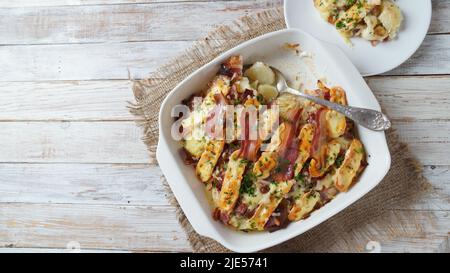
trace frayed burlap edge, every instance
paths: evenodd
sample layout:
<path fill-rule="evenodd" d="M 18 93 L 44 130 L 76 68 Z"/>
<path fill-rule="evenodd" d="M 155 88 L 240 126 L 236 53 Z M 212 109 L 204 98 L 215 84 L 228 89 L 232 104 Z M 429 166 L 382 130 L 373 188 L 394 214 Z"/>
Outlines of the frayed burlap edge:
<path fill-rule="evenodd" d="M 364 251 L 367 242 L 376 240 L 380 241 L 405 235 L 398 232 L 403 230 L 396 214 L 430 189 L 429 183 L 423 178 L 420 165 L 413 157 L 405 144 L 399 142 L 398 137 L 394 130 L 390 130 L 387 134 L 388 143 L 392 156 L 392 162 L 391 169 L 383 181 L 373 190 L 359 201 L 335 216 L 309 231 L 285 243 L 267 250 L 271 252 L 323 252 Z M 133 81 L 133 90 L 136 102 L 130 105 L 130 111 L 141 119 L 136 123 L 143 128 L 144 135 L 143 140 L 147 146 L 153 163 L 158 139 L 158 116 L 159 108 L 167 93 L 186 77 L 197 69 L 225 51 L 243 42 L 264 34 L 285 28 L 282 9 L 272 9 L 243 17 L 229 25 L 219 27 L 202 40 L 198 41 L 182 55 L 176 58 L 160 68 L 147 79 Z M 169 202 L 176 208 L 176 213 L 179 221 L 185 232 L 194 252 L 227 252 L 230 251 L 213 240 L 199 235 L 194 230 L 183 213 L 163 176 L 162 181 L 168 193 Z M 375 230 L 383 229 L 382 237 Z M 435 220 L 430 217 L 430 225 Z"/>
<path fill-rule="evenodd" d="M 136 123 L 143 128 L 144 135 L 143 140 L 147 146 L 150 153 L 151 163 L 156 164 L 155 155 L 159 132 L 158 127 L 158 121 L 159 107 L 167 94 L 171 90 L 180 82 L 197 69 L 212 60 L 219 55 L 241 43 L 267 33 L 285 28 L 283 17 L 282 9 L 271 9 L 243 17 L 229 25 L 223 25 L 208 34 L 205 38 L 194 43 L 192 47 L 186 50 L 184 54 L 175 58 L 156 70 L 150 77 L 146 79 L 133 81 L 133 91 L 136 101 L 135 103 L 130 103 L 130 112 L 142 119 Z"/>

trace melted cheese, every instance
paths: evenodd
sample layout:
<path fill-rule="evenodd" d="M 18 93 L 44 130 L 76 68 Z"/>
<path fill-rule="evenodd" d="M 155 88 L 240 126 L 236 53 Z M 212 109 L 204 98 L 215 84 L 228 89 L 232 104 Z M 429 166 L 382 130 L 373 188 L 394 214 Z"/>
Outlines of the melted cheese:
<path fill-rule="evenodd" d="M 340 147 L 341 147 L 339 142 L 333 140 L 333 141 L 329 142 L 325 148 L 323 152 L 324 154 L 322 155 L 323 159 L 323 162 L 320 162 L 313 158 L 310 163 L 309 170 L 311 176 L 314 177 L 319 177 L 323 176 L 328 169 L 333 165 L 340 151 Z"/>
<path fill-rule="evenodd" d="M 335 183 L 335 187 L 340 191 L 347 191 L 353 182 L 356 176 L 361 164 L 361 162 L 364 157 L 364 150 L 362 145 L 360 141 L 356 139 L 354 139 L 351 144 L 349 148 L 346 152 L 344 160 L 337 172 L 337 178 Z"/>
<path fill-rule="evenodd" d="M 345 132 L 346 128 L 346 124 L 347 124 L 345 116 L 333 110 L 327 110 L 327 112 L 325 116 L 327 131 L 327 135 L 331 138 L 336 138 L 342 136 Z"/>
<path fill-rule="evenodd" d="M 201 155 L 196 167 L 196 173 L 202 182 L 207 182 L 211 177 L 215 166 L 223 150 L 225 142 L 221 140 L 214 140 L 209 142 L 206 146 L 204 151 Z"/>
<path fill-rule="evenodd" d="M 267 178 L 270 174 L 271 170 L 275 168 L 277 164 L 277 150 L 281 144 L 282 135 L 285 133 L 286 126 L 283 122 L 277 129 L 271 139 L 271 141 L 267 147 L 266 151 L 262 153 L 260 157 L 254 165 L 253 172 L 258 178 L 262 179 Z"/>
<path fill-rule="evenodd" d="M 336 25 L 338 31 L 344 38 L 348 38 L 352 37 L 352 30 L 356 28 L 357 24 L 364 19 L 373 6 L 366 3 L 360 5 L 359 3 L 355 3 L 354 5 L 344 12 L 340 13 Z"/>
<path fill-rule="evenodd" d="M 347 105 L 347 101 L 345 91 L 340 87 L 332 87 L 330 90 L 330 101 L 336 103 L 342 104 L 343 105 Z"/>
<path fill-rule="evenodd" d="M 192 156 L 192 157 L 197 159 L 200 158 L 205 149 L 207 143 L 206 139 L 203 138 L 199 140 L 193 139 L 187 139 L 184 143 L 184 147 Z"/>
<path fill-rule="evenodd" d="M 291 181 L 286 181 L 275 183 L 271 183 L 270 191 L 264 195 L 260 202 L 260 203 L 253 216 L 249 221 L 251 228 L 257 230 L 263 230 L 266 223 L 273 212 L 276 209 L 283 198 L 290 190 L 295 181 L 289 180 Z"/>
<path fill-rule="evenodd" d="M 324 20 L 334 25 L 339 34 L 349 43 L 349 38 L 356 36 L 360 36 L 365 39 L 371 41 L 384 41 L 387 37 L 390 41 L 395 38 L 403 20 L 403 17 L 399 8 L 392 0 L 359 0 L 355 1 L 341 0 L 314 0 L 314 5 Z M 351 7 L 348 6 L 353 3 Z"/>
<path fill-rule="evenodd" d="M 198 157 L 198 153 L 206 147 L 206 143 L 203 139 L 209 140 L 208 135 L 206 134 L 203 126 L 206 122 L 207 118 L 216 106 L 216 101 L 214 97 L 217 94 L 222 93 L 227 93 L 230 88 L 230 81 L 229 77 L 225 76 L 217 76 L 213 81 L 201 103 L 195 107 L 188 117 L 182 120 L 181 124 L 182 124 L 184 130 L 190 133 L 186 137 L 186 142 L 194 139 L 194 142 L 186 143 L 190 148 L 186 148 L 194 157 Z M 202 144 L 202 146 L 198 146 Z"/>
<path fill-rule="evenodd" d="M 401 12 L 398 6 L 391 1 L 389 0 L 384 0 L 382 4 L 382 11 L 378 18 L 381 23 L 387 31 L 388 34 L 390 39 L 394 39 L 396 36 L 403 20 L 403 17 Z"/>
<path fill-rule="evenodd" d="M 318 180 L 316 185 L 315 188 L 316 191 L 321 191 L 321 190 L 329 188 L 333 186 L 337 178 L 337 173 L 334 169 L 324 177 L 322 179 Z"/>
<path fill-rule="evenodd" d="M 237 150 L 231 154 L 230 159 L 227 165 L 222 186 L 220 193 L 218 207 L 222 212 L 231 213 L 232 210 L 239 196 L 239 194 L 241 183 L 246 166 L 246 162 L 239 157 L 240 150 Z"/>
<path fill-rule="evenodd" d="M 295 201 L 295 203 L 291 209 L 288 216 L 288 219 L 292 221 L 297 221 L 301 219 L 306 218 L 309 214 L 316 206 L 320 200 L 320 194 L 314 191 L 310 191 L 303 194 L 298 198 Z"/>

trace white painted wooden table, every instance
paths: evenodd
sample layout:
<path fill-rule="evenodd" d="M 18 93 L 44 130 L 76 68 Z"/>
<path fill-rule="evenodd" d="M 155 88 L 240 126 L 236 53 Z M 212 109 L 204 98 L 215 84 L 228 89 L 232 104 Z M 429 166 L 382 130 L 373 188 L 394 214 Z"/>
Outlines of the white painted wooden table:
<path fill-rule="evenodd" d="M 214 25 L 229 22 L 246 13 L 283 4 L 281 0 L 245 1 L 75 0 L 0 0 L 0 251 L 65 251 L 68 242 L 77 241 L 83 250 L 96 251 L 189 251 L 190 247 L 175 217 L 173 208 L 169 206 L 159 180 L 161 173 L 157 167 L 150 167 L 146 148 L 140 139 L 141 131 L 135 125 L 135 117 L 128 113 L 127 102 L 133 100 L 127 70 L 136 78 L 143 77 L 190 45 L 192 41 L 204 36 Z M 383 251 L 449 251 L 450 207 L 450 1 L 435 0 L 432 25 L 423 46 L 406 64 L 384 75 L 368 78 L 368 82 L 391 117 L 403 141 L 407 142 L 424 167 L 425 174 L 436 191 L 413 205 L 396 209 L 409 211 L 410 218 L 402 219 L 407 223 L 412 218 L 416 224 L 427 221 L 423 213 L 432 211 L 437 224 L 407 238 L 387 238 L 382 243 Z"/>

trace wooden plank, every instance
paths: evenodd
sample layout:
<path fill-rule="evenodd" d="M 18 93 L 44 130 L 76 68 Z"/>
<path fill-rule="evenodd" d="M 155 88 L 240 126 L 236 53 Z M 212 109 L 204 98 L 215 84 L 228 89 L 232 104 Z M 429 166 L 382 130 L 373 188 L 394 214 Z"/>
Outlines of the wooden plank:
<path fill-rule="evenodd" d="M 22 248 L 14 247 L 14 245 L 11 245 L 11 247 L 0 247 L 0 253 L 130 253 L 129 251 L 121 250 L 115 250 L 95 249 L 81 249 L 59 248 Z"/>
<path fill-rule="evenodd" d="M 385 213 L 382 221 L 375 220 L 374 222 L 362 223 L 354 232 L 353 240 L 358 241 L 374 241 L 380 243 L 380 252 L 398 252 L 402 253 L 407 252 L 449 252 L 448 244 L 450 219 L 448 211 L 436 211 L 432 212 L 426 211 L 410 211 L 392 210 Z M 353 245 L 357 248 L 356 251 L 364 251 L 367 245 L 358 245 L 354 243 Z M 345 243 L 352 245 L 351 241 Z M 338 252 L 347 250 L 339 250 L 335 248 Z M 349 249 L 346 251 L 353 251 Z"/>
<path fill-rule="evenodd" d="M 130 114 L 127 108 L 127 101 L 134 101 L 131 89 L 131 85 L 128 80 L 106 81 L 58 81 L 36 82 L 0 82 L 0 93 L 3 97 L 0 101 L 0 121 L 11 121 L 66 120 L 91 120 L 96 121 L 107 120 L 136 120 L 134 116 Z M 450 84 L 450 76 L 422 77 L 412 76 L 410 77 L 371 77 L 366 79 L 384 109 L 389 115 L 391 119 L 402 120 L 450 119 L 450 100 L 448 88 Z"/>
<path fill-rule="evenodd" d="M 184 51 L 192 42 L 158 42 L 118 43 L 62 45 L 0 46 L 0 58 L 3 64 L 0 68 L 0 81 L 34 81 L 57 80 L 83 80 L 106 79 L 128 79 L 130 73 L 133 78 L 143 78 L 173 57 Z"/>
<path fill-rule="evenodd" d="M 168 40 L 182 39 L 187 40 L 194 40 L 203 36 L 212 26 L 224 23 L 228 23 L 240 16 L 249 12 L 282 5 L 282 0 L 246 1 L 199 1 L 127 0 L 67 0 L 63 1 L 53 0 L 36 1 L 30 0 L 24 0 L 18 1 L 8 0 L 1 3 L 3 9 L 0 9 L 0 21 L 1 25 L 10 27 L 0 29 L 1 44 L 60 43 L 103 42 L 117 41 Z M 430 28 L 430 33 L 450 33 L 450 5 L 448 1 L 434 0 L 432 22 Z M 185 18 L 189 18 L 188 23 Z"/>
<path fill-rule="evenodd" d="M 366 80 L 382 106 L 384 111 L 389 115 L 391 119 L 409 120 L 444 119 L 450 119 L 450 97 L 449 92 L 450 80 L 450 76 L 429 76 L 425 77 L 410 76 L 406 77 L 368 77 Z"/>
<path fill-rule="evenodd" d="M 69 242 L 78 242 L 81 248 L 96 249 L 111 249 L 139 251 L 186 251 L 190 250 L 186 237 L 176 219 L 174 209 L 170 207 L 152 206 L 107 206 L 63 204 L 37 204 L 3 203 L 0 206 L 0 247 L 10 247 L 31 248 L 35 247 L 56 248 L 65 248 Z"/>
<path fill-rule="evenodd" d="M 149 205 L 168 205 L 161 180 L 162 174 L 159 168 L 143 164 L 65 164 L 0 164 L 0 170 L 2 183 L 0 183 L 0 203 L 10 202 L 27 203 L 61 203 L 94 204 Z"/>
<path fill-rule="evenodd" d="M 450 1 L 434 0 L 432 1 L 433 11 L 432 18 L 429 33 L 449 33 L 450 31 Z"/>
<path fill-rule="evenodd" d="M 73 6 L 40 7 L 22 8 L 6 8 L 0 9 L 0 25 L 5 26 L 0 29 L 1 44 L 32 44 L 114 42 L 153 40 L 195 40 L 204 36 L 214 25 L 229 23 L 250 11 L 257 11 L 281 5 L 282 0 L 267 0 L 257 1 L 245 0 L 243 1 L 224 1 L 203 3 L 199 2 L 158 3 L 148 4 Z"/>
<path fill-rule="evenodd" d="M 69 203 L 73 204 L 142 205 L 163 206 L 168 204 L 165 191 L 160 179 L 162 174 L 158 167 L 151 167 L 145 164 L 6 164 L 2 163 L 0 167 L 0 172 L 2 179 L 0 186 L 0 203 Z M 425 177 L 431 182 L 433 189 L 415 203 L 396 207 L 394 209 L 436 210 L 450 210 L 450 166 L 425 166 L 424 171 Z"/>
<path fill-rule="evenodd" d="M 32 204 L 0 204 L 0 246 L 6 246 L 24 248 L 31 248 L 37 246 L 49 248 L 65 248 L 68 242 L 75 241 L 79 242 L 81 248 L 122 249 L 126 248 L 131 251 L 189 251 L 190 249 L 185 236 L 175 219 L 173 209 L 169 207 L 137 207 L 129 206 L 125 207 L 109 206 Z M 336 246 L 342 251 L 364 251 L 365 243 L 371 241 L 379 241 L 383 252 L 425 251 L 429 252 L 441 250 L 447 239 L 448 228 L 450 220 L 448 211 L 429 212 L 425 211 L 388 211 L 386 216 L 393 225 L 388 228 L 382 228 L 378 222 L 361 224 L 365 232 L 356 237 L 358 242 L 364 242 L 364 245 L 357 245 L 352 249 L 344 249 L 340 246 Z"/>
<path fill-rule="evenodd" d="M 449 143 L 450 129 L 450 121 L 417 121 L 415 122 L 394 122 L 393 126 L 397 129 L 401 140 L 409 145 L 411 151 L 420 162 L 424 165 L 449 165 L 450 161 L 450 147 Z"/>
<path fill-rule="evenodd" d="M 143 4 L 148 3 L 169 2 L 167 3 L 176 2 L 182 2 L 186 0 L 42 0 L 38 1 L 34 0 L 3 0 L 0 5 L 4 8 L 16 8 L 35 7 L 70 6 L 75 6 L 98 5 L 107 5 L 130 4 Z M 189 2 L 206 2 L 211 0 L 192 0 Z"/>
<path fill-rule="evenodd" d="M 3 132 L 0 136 L 0 163 L 27 162 L 46 163 L 149 163 L 149 157 L 145 146 L 141 140 L 141 130 L 132 122 L 4 122 L 1 127 Z M 449 143 L 450 129 L 450 121 L 420 121 L 412 122 L 396 121 L 393 127 L 398 129 L 401 140 L 409 144 L 413 153 L 423 165 L 450 165 L 450 147 Z"/>
<path fill-rule="evenodd" d="M 450 35 L 428 35 L 416 53 L 407 61 L 395 69 L 385 73 L 382 75 L 417 75 L 450 74 Z"/>
<path fill-rule="evenodd" d="M 115 43 L 63 45 L 0 46 L 0 58 L 2 62 L 0 69 L 0 81 L 35 81 L 58 80 L 77 80 L 128 79 L 130 73 L 133 78 L 143 78 L 170 59 L 178 55 L 190 46 L 191 42 L 186 41 L 168 42 L 161 41 L 157 42 Z M 450 35 L 432 35 L 427 37 L 424 43 L 412 58 L 395 70 L 386 73 L 383 75 L 405 75 L 450 74 Z"/>
<path fill-rule="evenodd" d="M 18 123 L 14 122 L 6 122 L 1 125 L 2 133 L 0 137 L 0 162 L 53 162 L 100 163 L 149 163 L 149 157 L 145 144 L 141 141 L 141 129 L 136 126 L 134 122 L 22 122 Z"/>

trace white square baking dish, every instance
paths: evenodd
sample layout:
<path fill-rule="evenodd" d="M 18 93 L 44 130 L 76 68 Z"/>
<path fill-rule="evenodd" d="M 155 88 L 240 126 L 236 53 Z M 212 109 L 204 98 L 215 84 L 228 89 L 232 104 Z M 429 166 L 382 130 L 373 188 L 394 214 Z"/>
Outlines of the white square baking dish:
<path fill-rule="evenodd" d="M 281 243 L 305 232 L 326 220 L 344 209 L 362 197 L 376 186 L 383 178 L 389 170 L 391 160 L 384 132 L 376 132 L 357 126 L 358 135 L 365 146 L 368 157 L 368 165 L 357 182 L 348 192 L 338 194 L 336 198 L 318 210 L 313 212 L 309 218 L 288 224 L 287 228 L 272 233 L 266 232 L 253 232 L 246 233 L 233 230 L 214 220 L 211 215 L 211 208 L 204 191 L 202 184 L 195 174 L 195 170 L 190 166 L 185 165 L 179 154 L 180 144 L 171 137 L 171 127 L 174 121 L 171 115 L 173 106 L 180 104 L 182 100 L 202 89 L 213 77 L 218 70 L 221 63 L 232 55 L 241 54 L 246 64 L 261 61 L 278 68 L 292 81 L 296 78 L 301 78 L 305 87 L 314 86 L 317 79 L 325 76 L 328 84 L 342 86 L 346 91 L 349 105 L 380 110 L 380 106 L 372 92 L 358 71 L 345 55 L 335 46 L 320 41 L 300 30 L 290 29 L 267 34 L 241 44 L 219 56 L 190 75 L 168 94 L 161 107 L 159 119 L 160 136 L 156 154 L 159 165 L 180 205 L 192 226 L 199 234 L 213 239 L 229 249 L 238 252 L 252 252 L 264 249 Z M 297 54 L 283 46 L 287 43 L 300 44 L 301 51 L 308 54 Z"/>

